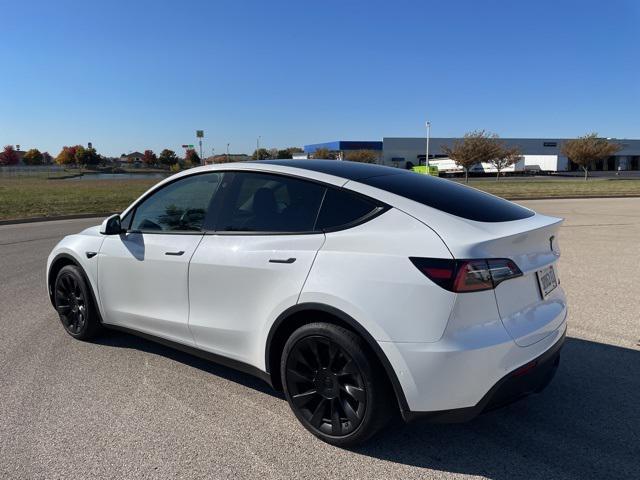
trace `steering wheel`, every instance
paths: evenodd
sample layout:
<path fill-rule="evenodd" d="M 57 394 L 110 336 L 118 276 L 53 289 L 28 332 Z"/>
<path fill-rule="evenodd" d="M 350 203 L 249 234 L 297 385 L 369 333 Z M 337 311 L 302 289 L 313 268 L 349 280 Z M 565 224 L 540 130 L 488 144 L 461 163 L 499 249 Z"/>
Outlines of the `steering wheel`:
<path fill-rule="evenodd" d="M 204 216 L 204 212 L 200 209 L 187 209 L 181 214 L 179 221 L 179 228 L 186 230 L 192 230 L 196 231 L 201 229 L 192 225 L 192 218 L 189 217 L 192 215 L 197 215 Z"/>

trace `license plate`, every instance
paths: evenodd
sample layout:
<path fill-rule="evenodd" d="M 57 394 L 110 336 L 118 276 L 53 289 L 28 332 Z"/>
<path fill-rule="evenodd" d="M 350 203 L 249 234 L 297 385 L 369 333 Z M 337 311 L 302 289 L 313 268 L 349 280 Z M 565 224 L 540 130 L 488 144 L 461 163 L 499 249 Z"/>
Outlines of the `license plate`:
<path fill-rule="evenodd" d="M 553 291 L 558 285 L 557 279 L 553 265 L 551 265 L 536 272 L 538 281 L 543 298 Z"/>

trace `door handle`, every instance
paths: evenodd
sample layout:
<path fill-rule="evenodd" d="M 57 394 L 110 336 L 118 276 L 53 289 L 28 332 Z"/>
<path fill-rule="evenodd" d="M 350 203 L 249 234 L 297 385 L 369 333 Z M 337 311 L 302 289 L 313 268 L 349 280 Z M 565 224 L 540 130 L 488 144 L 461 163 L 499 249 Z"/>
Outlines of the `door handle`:
<path fill-rule="evenodd" d="M 293 264 L 296 260 L 296 258 L 289 258 L 287 259 L 270 259 L 269 262 L 272 263 Z"/>
<path fill-rule="evenodd" d="M 180 256 L 184 254 L 186 252 L 182 251 L 178 251 L 174 252 L 165 252 L 165 255 L 174 256 Z"/>

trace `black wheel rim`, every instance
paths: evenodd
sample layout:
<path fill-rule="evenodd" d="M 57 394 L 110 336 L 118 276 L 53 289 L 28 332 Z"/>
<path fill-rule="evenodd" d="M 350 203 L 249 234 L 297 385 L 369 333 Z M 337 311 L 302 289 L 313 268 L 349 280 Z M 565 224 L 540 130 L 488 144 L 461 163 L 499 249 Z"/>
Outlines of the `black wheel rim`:
<path fill-rule="evenodd" d="M 366 407 L 366 391 L 363 375 L 351 357 L 342 347 L 324 336 L 309 336 L 298 341 L 290 352 L 286 364 L 286 380 L 288 392 L 294 409 L 309 427 L 330 436 L 345 436 L 356 430 L 363 420 Z"/>
<path fill-rule="evenodd" d="M 64 326 L 70 333 L 77 334 L 81 331 L 86 322 L 87 308 L 84 296 L 78 280 L 72 274 L 65 274 L 60 276 L 56 284 L 55 296 L 56 308 Z"/>

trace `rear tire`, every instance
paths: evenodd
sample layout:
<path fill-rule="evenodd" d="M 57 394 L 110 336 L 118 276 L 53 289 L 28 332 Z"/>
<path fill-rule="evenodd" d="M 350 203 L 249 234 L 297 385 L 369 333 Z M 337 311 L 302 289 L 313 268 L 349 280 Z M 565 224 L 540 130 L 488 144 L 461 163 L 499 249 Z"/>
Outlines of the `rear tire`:
<path fill-rule="evenodd" d="M 57 274 L 53 289 L 54 295 L 55 307 L 65 331 L 74 338 L 81 340 L 87 340 L 94 337 L 100 330 L 100 323 L 93 300 L 81 269 L 75 265 L 66 265 Z"/>
<path fill-rule="evenodd" d="M 369 352 L 363 340 L 350 330 L 329 323 L 311 323 L 296 329 L 286 342 L 281 359 L 280 371 L 285 395 L 292 410 L 304 427 L 323 441 L 341 447 L 353 447 L 366 441 L 385 425 L 389 419 L 391 397 L 387 379 L 376 366 L 378 361 Z"/>

